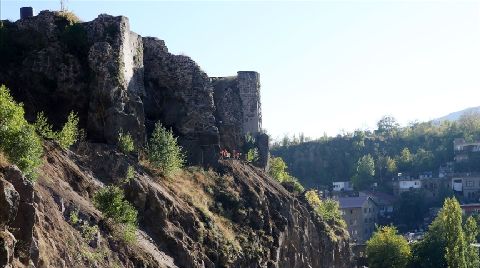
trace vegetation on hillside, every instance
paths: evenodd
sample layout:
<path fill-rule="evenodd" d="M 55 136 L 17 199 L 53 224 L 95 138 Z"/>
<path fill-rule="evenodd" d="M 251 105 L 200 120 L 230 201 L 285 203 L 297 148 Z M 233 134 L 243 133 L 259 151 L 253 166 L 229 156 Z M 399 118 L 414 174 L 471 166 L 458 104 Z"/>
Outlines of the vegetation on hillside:
<path fill-rule="evenodd" d="M 438 124 L 431 122 L 414 122 L 405 127 L 400 127 L 393 117 L 385 117 L 377 123 L 377 129 L 373 131 L 358 130 L 353 133 L 347 133 L 333 137 L 324 137 L 308 142 L 303 137 L 304 142 L 297 138 L 291 139 L 287 136 L 281 141 L 273 144 L 272 155 L 281 157 L 288 165 L 292 174 L 300 179 L 305 186 L 311 187 L 318 186 L 331 187 L 333 181 L 347 181 L 352 179 L 361 189 L 370 182 L 377 182 L 381 187 L 385 179 L 389 180 L 399 172 L 415 175 L 428 171 L 437 172 L 439 167 L 449 161 L 454 161 L 453 140 L 457 138 L 464 138 L 468 141 L 480 140 L 480 115 L 476 113 L 469 113 L 462 116 L 458 122 L 445 121 Z M 470 161 L 455 166 L 455 171 L 480 171 L 480 156 L 471 154 Z M 368 172 L 362 173 L 364 169 L 359 170 L 359 164 L 368 164 Z M 372 165 L 370 157 L 374 160 Z"/>
<path fill-rule="evenodd" d="M 22 105 L 15 102 L 11 96 L 9 90 L 4 86 L 0 86 L 0 151 L 5 154 L 9 161 L 17 165 L 29 179 L 34 180 L 37 176 L 37 169 L 41 162 L 41 158 L 43 151 L 41 141 L 35 131 L 35 127 L 27 122 L 24 117 L 24 110 Z"/>
<path fill-rule="evenodd" d="M 150 139 L 148 143 L 147 152 L 148 159 L 153 166 L 160 169 L 164 175 L 169 175 L 180 169 L 184 164 L 185 160 L 184 159 L 185 157 L 180 146 L 177 143 L 177 138 L 173 134 L 172 130 L 168 130 L 158 122 L 155 124 L 155 128 Z"/>
<path fill-rule="evenodd" d="M 460 205 L 455 198 L 446 198 L 443 207 L 435 219 L 430 226 L 423 239 L 410 245 L 406 243 L 405 239 L 397 235 L 396 230 L 392 227 L 383 227 L 378 229 L 367 243 L 367 251 L 369 267 L 407 267 L 407 263 L 411 267 L 429 268 L 450 267 L 468 268 L 479 267 L 480 262 L 478 249 L 473 245 L 476 241 L 478 230 L 477 224 L 474 218 L 471 216 L 463 220 Z"/>
<path fill-rule="evenodd" d="M 288 189 L 296 193 L 301 193 L 304 191 L 304 187 L 302 185 L 298 180 L 298 179 L 290 175 L 287 171 L 287 166 L 281 157 L 274 157 L 269 160 L 270 166 L 269 171 L 269 175 L 273 178 L 279 182 Z"/>
<path fill-rule="evenodd" d="M 101 189 L 95 194 L 93 199 L 95 207 L 101 211 L 105 217 L 112 219 L 122 233 L 118 236 L 127 242 L 133 242 L 135 239 L 135 232 L 137 228 L 137 215 L 138 213 L 132 205 L 127 201 L 125 199 L 123 190 L 117 186 L 108 186 Z"/>

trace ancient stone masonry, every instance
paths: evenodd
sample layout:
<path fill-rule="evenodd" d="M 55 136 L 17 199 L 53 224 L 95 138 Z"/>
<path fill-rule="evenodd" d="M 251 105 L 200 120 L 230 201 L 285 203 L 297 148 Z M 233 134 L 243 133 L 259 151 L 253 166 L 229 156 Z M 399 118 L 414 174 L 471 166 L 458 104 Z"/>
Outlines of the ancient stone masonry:
<path fill-rule="evenodd" d="M 0 84 L 6 84 L 11 90 L 16 100 L 25 103 L 27 119 L 33 120 L 38 112 L 44 111 L 57 129 L 64 123 L 69 112 L 74 111 L 79 114 L 81 127 L 86 129 L 91 140 L 112 143 L 116 142 L 119 130 L 129 131 L 139 145 L 145 142 L 143 106 L 141 99 L 144 93 L 143 78 L 142 39 L 130 31 L 127 17 L 102 15 L 91 22 L 72 24 L 55 12 L 43 11 L 36 16 L 5 24 L 5 37 L 2 41 L 4 50 L 0 50 L 0 62 L 3 68 L 0 69 Z"/>
<path fill-rule="evenodd" d="M 192 59 L 186 56 L 170 54 L 163 41 L 156 38 L 143 37 L 144 49 L 145 81 L 146 95 L 144 99 L 147 127 L 151 131 L 155 122 L 159 121 L 179 135 L 179 142 L 188 154 L 188 163 L 202 163 L 208 166 L 216 165 L 219 152 L 219 132 L 215 122 L 214 111 L 213 90 L 209 78 Z"/>
<path fill-rule="evenodd" d="M 97 19 L 85 25 L 89 42 L 93 44 L 90 48 L 88 55 L 88 60 L 92 73 L 90 88 L 91 92 L 88 114 L 88 133 L 95 139 L 104 139 L 110 143 L 115 143 L 120 131 L 129 132 L 139 144 L 143 144 L 145 137 L 143 104 L 141 99 L 144 95 L 145 91 L 143 83 L 143 46 L 141 37 L 130 31 L 128 18 L 120 16 L 116 17 L 101 14 Z"/>
<path fill-rule="evenodd" d="M 56 12 L 42 11 L 38 16 L 30 17 L 6 25 L 8 40 L 6 46 L 15 52 L 0 50 L 0 84 L 5 84 L 10 88 L 15 99 L 24 103 L 28 120 L 33 121 L 37 113 L 43 111 L 58 130 L 71 110 L 77 112 L 80 118 L 80 127 L 86 129 L 88 140 L 116 144 L 119 131 L 129 132 L 138 145 L 145 145 L 147 134 L 152 131 L 155 123 L 159 122 L 174 132 L 187 155 L 188 163 L 215 166 L 218 159 L 220 147 L 238 151 L 242 150 L 246 133 L 258 136 L 261 131 L 260 88 L 259 73 L 249 71 L 241 71 L 234 77 L 211 79 L 190 57 L 170 54 L 163 40 L 149 37 L 142 37 L 130 31 L 128 18 L 121 16 L 100 15 L 93 21 L 73 24 Z M 261 159 L 260 163 L 266 163 L 268 156 L 268 135 L 257 141 Z"/>
<path fill-rule="evenodd" d="M 247 134 L 252 135 L 256 140 L 256 145 L 259 150 L 260 158 L 258 165 L 262 167 L 267 167 L 269 150 L 268 143 L 268 135 L 261 133 L 261 110 L 259 73 L 251 71 L 238 71 L 237 76 L 229 77 L 212 77 L 211 80 L 214 87 L 214 96 L 216 111 L 215 115 L 217 120 L 217 124 L 220 131 L 220 141 L 221 147 L 231 151 L 236 150 L 241 150 Z"/>

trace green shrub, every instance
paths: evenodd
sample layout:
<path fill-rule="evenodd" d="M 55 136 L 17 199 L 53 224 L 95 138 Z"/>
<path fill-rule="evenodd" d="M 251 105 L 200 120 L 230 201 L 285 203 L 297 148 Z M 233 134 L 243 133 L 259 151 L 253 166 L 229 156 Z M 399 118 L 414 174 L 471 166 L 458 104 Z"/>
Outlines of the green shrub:
<path fill-rule="evenodd" d="M 43 112 L 41 112 L 37 114 L 36 120 L 34 124 L 37 134 L 46 139 L 55 139 L 57 134 L 57 133 L 52 130 L 52 125 L 49 124 Z"/>
<path fill-rule="evenodd" d="M 74 225 L 76 225 L 79 221 L 80 220 L 79 215 L 79 211 L 77 210 L 73 210 L 70 212 L 69 219 L 70 223 Z"/>
<path fill-rule="evenodd" d="M 346 224 L 341 215 L 339 208 L 339 203 L 335 200 L 328 198 L 324 200 L 321 200 L 318 195 L 314 190 L 310 190 L 305 193 L 305 197 L 308 203 L 314 208 L 315 212 L 321 216 L 321 217 L 327 221 L 339 224 L 341 226 L 345 228 Z"/>
<path fill-rule="evenodd" d="M 148 146 L 147 152 L 148 158 L 151 164 L 156 167 L 160 169 L 166 176 L 174 172 L 183 167 L 184 161 L 184 156 L 181 150 L 181 148 L 177 143 L 177 138 L 175 138 L 171 130 L 169 131 L 164 128 L 160 123 L 156 123 L 155 128 L 149 141 Z"/>
<path fill-rule="evenodd" d="M 128 183 L 132 180 L 134 179 L 135 174 L 135 170 L 132 166 L 128 166 L 125 178 L 123 181 L 123 183 Z"/>
<path fill-rule="evenodd" d="M 79 120 L 77 114 L 73 112 L 69 112 L 71 113 L 68 116 L 67 121 L 60 132 L 59 131 L 57 135 L 57 140 L 61 147 L 65 149 L 67 149 L 77 141 L 79 135 L 78 124 Z"/>
<path fill-rule="evenodd" d="M 294 193 L 301 193 L 305 190 L 303 186 L 298 180 L 298 179 L 294 177 L 289 175 L 282 183 L 283 186 L 288 185 L 292 188 Z"/>
<path fill-rule="evenodd" d="M 37 134 L 35 132 L 35 127 L 29 124 L 24 117 L 24 110 L 22 105 L 15 102 L 11 96 L 8 89 L 4 86 L 0 86 L 0 151 L 3 151 L 9 161 L 17 165 L 28 178 L 33 181 L 37 175 L 37 169 L 41 162 L 41 158 L 43 151 L 41 141 Z"/>
<path fill-rule="evenodd" d="M 130 242 L 134 239 L 137 226 L 137 217 L 138 213 L 134 207 L 125 199 L 123 190 L 117 186 L 108 186 L 98 191 L 94 196 L 94 203 L 95 207 L 103 213 L 105 217 L 112 219 L 118 226 L 123 233 L 122 235 L 126 242 Z"/>
<path fill-rule="evenodd" d="M 246 158 L 247 162 L 252 163 L 257 162 L 259 158 L 258 148 L 252 148 L 248 150 Z"/>
<path fill-rule="evenodd" d="M 134 151 L 134 142 L 132 137 L 128 132 L 125 134 L 122 132 L 120 132 L 118 138 L 118 147 L 123 153 L 127 154 Z"/>

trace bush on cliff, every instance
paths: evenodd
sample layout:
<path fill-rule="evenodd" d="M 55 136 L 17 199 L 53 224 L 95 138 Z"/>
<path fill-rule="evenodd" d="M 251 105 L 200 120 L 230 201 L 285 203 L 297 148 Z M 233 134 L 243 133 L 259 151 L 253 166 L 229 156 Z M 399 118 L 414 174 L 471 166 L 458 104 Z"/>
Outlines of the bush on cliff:
<path fill-rule="evenodd" d="M 55 139 L 57 135 L 57 133 L 52 129 L 52 125 L 49 124 L 48 121 L 43 112 L 41 112 L 37 114 L 36 121 L 34 122 L 34 126 L 37 133 L 37 134 L 46 139 Z"/>
<path fill-rule="evenodd" d="M 177 143 L 177 138 L 173 134 L 171 130 L 170 131 L 164 128 L 161 123 L 156 122 L 154 130 L 148 144 L 147 153 L 148 159 L 153 166 L 160 169 L 164 175 L 169 175 L 183 167 L 184 161 L 184 156 L 182 152 L 181 148 Z"/>
<path fill-rule="evenodd" d="M 287 171 L 287 166 L 283 159 L 279 157 L 274 157 L 269 159 L 270 166 L 269 171 L 269 175 L 273 178 L 279 182 L 286 188 L 296 193 L 301 193 L 304 191 L 304 187 L 302 185 L 298 180 L 298 179 L 290 175 Z"/>
<path fill-rule="evenodd" d="M 339 208 L 339 203 L 335 200 L 328 198 L 324 200 L 321 200 L 318 195 L 314 190 L 310 190 L 305 193 L 305 197 L 308 203 L 314 208 L 315 212 L 328 222 L 335 223 L 342 227 L 346 227 L 346 224 L 341 215 Z"/>
<path fill-rule="evenodd" d="M 122 238 L 127 242 L 133 242 L 135 239 L 135 233 L 137 226 L 137 217 L 138 213 L 134 207 L 125 199 L 123 190 L 117 186 L 108 186 L 99 190 L 94 196 L 94 206 L 103 213 L 105 217 L 112 219 L 118 225 L 115 229 L 119 229 L 123 233 Z"/>
<path fill-rule="evenodd" d="M 127 154 L 134 151 L 135 147 L 134 146 L 134 142 L 132 136 L 127 132 L 125 135 L 122 131 L 119 133 L 118 140 L 118 148 L 125 154 Z"/>
<path fill-rule="evenodd" d="M 56 135 L 56 139 L 62 148 L 67 149 L 77 141 L 79 134 L 78 124 L 79 120 L 77 114 L 73 112 L 71 112 L 68 116 L 67 121 L 60 132 Z"/>
<path fill-rule="evenodd" d="M 79 136 L 78 122 L 79 120 L 77 115 L 73 112 L 70 113 L 65 124 L 60 132 L 53 131 L 52 127 L 49 123 L 43 112 L 37 114 L 36 122 L 35 120 L 34 125 L 37 134 L 45 139 L 54 139 L 59 143 L 62 148 L 67 149 L 77 141 Z"/>
<path fill-rule="evenodd" d="M 22 105 L 15 102 L 11 96 L 8 89 L 2 85 L 0 88 L 0 149 L 12 163 L 16 164 L 30 180 L 35 180 L 37 173 L 37 168 L 41 163 L 41 158 L 43 151 L 41 141 L 35 132 L 35 128 L 26 121 L 24 117 L 24 110 Z"/>

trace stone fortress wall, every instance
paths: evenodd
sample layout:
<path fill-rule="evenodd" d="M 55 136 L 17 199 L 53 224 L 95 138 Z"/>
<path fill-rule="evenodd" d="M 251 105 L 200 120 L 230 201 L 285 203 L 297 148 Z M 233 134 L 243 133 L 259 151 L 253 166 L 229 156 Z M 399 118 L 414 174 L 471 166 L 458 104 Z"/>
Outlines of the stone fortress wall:
<path fill-rule="evenodd" d="M 24 51 L 18 53 L 25 57 L 8 63 L 7 71 L 0 71 L 0 83 L 8 86 L 16 99 L 25 103 L 27 119 L 33 120 L 38 112 L 43 111 L 56 127 L 62 125 L 69 111 L 76 111 L 80 118 L 80 126 L 87 130 L 87 138 L 95 141 L 116 144 L 119 131 L 128 132 L 133 136 L 137 145 L 145 145 L 147 136 L 153 129 L 154 123 L 159 121 L 179 137 L 179 143 L 187 153 L 187 161 L 191 164 L 215 165 L 221 148 L 231 150 L 241 150 L 247 133 L 257 136 L 259 150 L 268 160 L 268 137 L 261 134 L 261 114 L 259 73 L 250 71 L 239 71 L 235 77 L 211 78 L 189 57 L 170 53 L 163 40 L 150 37 L 143 37 L 131 31 L 128 18 L 121 16 L 100 15 L 92 21 L 79 23 L 71 28 L 64 17 L 59 16 L 56 12 L 42 11 L 36 16 L 24 18 L 6 25 L 13 34 L 11 38 L 21 35 L 33 36 L 37 39 L 34 44 L 23 44 L 24 38 L 16 40 Z M 64 40 L 66 35 L 71 37 L 70 42 Z M 57 102 L 63 105 L 50 105 Z"/>

